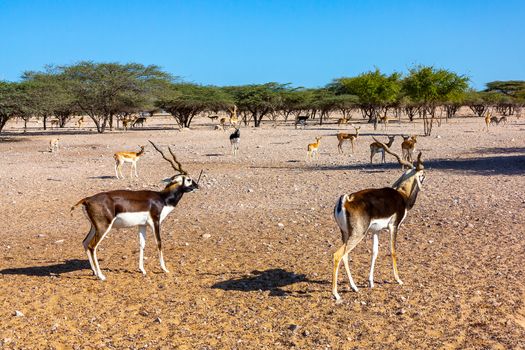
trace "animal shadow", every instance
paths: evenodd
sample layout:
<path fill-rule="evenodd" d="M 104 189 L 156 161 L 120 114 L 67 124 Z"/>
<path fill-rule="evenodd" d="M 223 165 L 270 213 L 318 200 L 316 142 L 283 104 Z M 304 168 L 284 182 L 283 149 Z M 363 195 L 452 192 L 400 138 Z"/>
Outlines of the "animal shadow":
<path fill-rule="evenodd" d="M 0 270 L 0 274 L 5 275 L 16 275 L 37 276 L 41 277 L 46 276 L 54 276 L 59 275 L 65 273 L 86 269 L 91 269 L 88 260 L 70 259 L 58 264 L 42 266 L 35 266 L 15 268 L 9 268 Z"/>
<path fill-rule="evenodd" d="M 251 276 L 247 276 L 240 278 L 232 279 L 214 284 L 212 288 L 220 289 L 228 291 L 234 290 L 247 292 L 254 291 L 270 291 L 270 296 L 284 296 L 288 293 L 280 288 L 296 283 L 303 282 L 310 282 L 304 274 L 298 274 L 280 269 L 270 269 L 263 271 L 252 271 Z"/>

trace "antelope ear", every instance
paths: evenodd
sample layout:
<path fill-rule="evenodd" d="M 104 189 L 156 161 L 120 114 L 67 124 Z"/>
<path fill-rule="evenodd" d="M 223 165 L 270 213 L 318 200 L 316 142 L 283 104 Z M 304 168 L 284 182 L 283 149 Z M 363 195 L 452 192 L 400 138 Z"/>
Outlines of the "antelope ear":
<path fill-rule="evenodd" d="M 162 179 L 161 182 L 167 185 L 171 183 L 173 179 L 173 177 L 169 177 L 169 178 Z"/>

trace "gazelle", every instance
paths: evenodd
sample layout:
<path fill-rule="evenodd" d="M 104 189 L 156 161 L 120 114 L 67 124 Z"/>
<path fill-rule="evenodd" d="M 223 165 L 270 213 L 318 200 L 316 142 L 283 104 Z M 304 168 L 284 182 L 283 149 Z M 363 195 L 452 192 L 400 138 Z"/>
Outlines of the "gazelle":
<path fill-rule="evenodd" d="M 229 109 L 230 114 L 229 123 L 230 121 L 230 126 L 232 126 L 235 128 L 237 128 L 239 121 L 238 122 L 237 110 L 237 106 L 235 105 L 234 104 L 233 108 Z"/>
<path fill-rule="evenodd" d="M 387 130 L 388 124 L 390 120 L 390 117 L 386 115 L 382 116 L 379 115 L 379 122 L 383 124 L 384 131 L 385 130 Z"/>
<path fill-rule="evenodd" d="M 314 143 L 308 144 L 307 149 L 307 157 L 308 159 L 313 158 L 314 154 L 316 156 L 318 156 L 318 151 L 320 144 L 320 139 L 321 141 L 322 137 L 316 137 L 316 142 Z"/>
<path fill-rule="evenodd" d="M 381 159 L 382 163 L 386 163 L 385 156 L 385 152 L 383 148 L 380 143 L 376 142 L 374 142 L 370 144 L 370 153 L 371 151 L 370 160 L 371 165 L 373 162 L 373 158 L 377 152 L 382 154 L 382 158 Z M 389 147 L 391 147 L 395 139 L 395 135 L 391 136 L 388 136 L 389 141 L 385 144 Z"/>
<path fill-rule="evenodd" d="M 173 160 L 168 159 L 164 154 L 154 143 L 150 141 L 153 146 L 173 168 L 177 174 L 165 180 L 167 184 L 163 191 L 141 191 L 119 190 L 99 193 L 82 199 L 72 207 L 71 211 L 80 204 L 84 206 L 84 211 L 91 224 L 91 229 L 83 241 L 83 245 L 89 260 L 91 268 L 95 276 L 102 280 L 107 279 L 101 271 L 97 257 L 97 248 L 112 228 L 139 227 L 139 243 L 140 247 L 139 258 L 139 269 L 145 276 L 144 261 L 144 253 L 147 225 L 151 228 L 154 233 L 159 254 L 160 266 L 163 271 L 168 273 L 163 256 L 160 231 L 161 224 L 167 216 L 177 205 L 185 193 L 194 191 L 198 189 L 198 182 L 193 181 L 183 169 L 170 147 L 168 148 L 172 156 Z"/>
<path fill-rule="evenodd" d="M 49 143 L 50 151 L 51 153 L 59 151 L 59 143 L 60 139 L 58 138 L 52 138 Z"/>
<path fill-rule="evenodd" d="M 491 116 L 490 112 L 487 112 L 484 118 L 485 123 L 486 127 L 485 128 L 488 133 L 489 130 L 489 126 L 491 122 Z"/>
<path fill-rule="evenodd" d="M 59 126 L 59 120 L 57 119 L 52 119 L 50 123 L 51 123 L 51 127 L 54 128 L 60 127 Z"/>
<path fill-rule="evenodd" d="M 342 259 L 352 290 L 357 293 L 358 289 L 354 282 L 349 268 L 348 255 L 366 235 L 369 231 L 373 236 L 373 247 L 369 280 L 370 289 L 374 287 L 374 268 L 378 252 L 378 233 L 384 229 L 389 229 L 392 261 L 395 280 L 400 284 L 404 284 L 398 275 L 396 252 L 396 240 L 398 231 L 408 212 L 414 205 L 425 178 L 424 169 L 421 159 L 421 153 L 419 153 L 416 166 L 402 159 L 385 145 L 374 139 L 380 144 L 386 152 L 395 156 L 399 163 L 410 168 L 390 187 L 378 189 L 366 189 L 350 194 L 345 194 L 339 198 L 334 209 L 334 218 L 340 229 L 342 237 L 343 245 L 333 254 L 333 266 L 332 293 L 338 302 L 341 298 L 337 291 L 338 271 Z"/>
<path fill-rule="evenodd" d="M 352 149 L 352 153 L 354 153 L 354 142 L 356 141 L 359 134 L 359 129 L 362 127 L 355 127 L 354 125 L 355 133 L 356 134 L 342 133 L 338 133 L 337 136 L 338 142 L 338 146 L 337 146 L 340 153 L 343 153 L 342 145 L 346 140 L 350 140 Z"/>
<path fill-rule="evenodd" d="M 417 142 L 417 135 L 414 135 L 409 138 L 408 136 L 403 136 L 404 141 L 403 141 L 401 145 L 402 151 L 402 155 L 403 159 L 408 161 L 409 162 L 413 162 L 413 153 L 415 149 L 415 146 Z"/>
<path fill-rule="evenodd" d="M 229 136 L 232 152 L 233 155 L 236 156 L 239 149 L 240 141 L 240 129 L 238 128 L 236 128 L 234 132 Z"/>
<path fill-rule="evenodd" d="M 77 121 L 76 123 L 78 127 L 78 128 L 82 127 L 82 126 L 84 122 L 84 116 L 81 116 Z"/>
<path fill-rule="evenodd" d="M 133 170 L 135 170 L 135 176 L 138 177 L 137 168 L 137 162 L 144 153 L 145 146 L 139 146 L 141 149 L 137 152 L 118 152 L 114 154 L 115 164 L 115 169 L 117 180 L 119 177 L 119 173 L 122 178 L 124 178 L 122 171 L 122 165 L 127 162 L 131 163 L 131 177 L 133 177 Z"/>
<path fill-rule="evenodd" d="M 346 125 L 348 123 L 349 119 L 345 117 L 341 118 L 339 118 L 337 122 L 338 126 L 341 127 L 342 125 Z"/>

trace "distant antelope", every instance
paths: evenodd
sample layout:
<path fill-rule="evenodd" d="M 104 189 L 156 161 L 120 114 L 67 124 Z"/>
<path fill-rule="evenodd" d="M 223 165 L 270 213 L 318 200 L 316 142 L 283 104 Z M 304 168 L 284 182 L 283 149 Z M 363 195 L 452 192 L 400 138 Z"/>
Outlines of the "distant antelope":
<path fill-rule="evenodd" d="M 59 125 L 59 120 L 57 119 L 53 119 L 49 122 L 51 123 L 51 127 L 53 128 L 57 128 Z"/>
<path fill-rule="evenodd" d="M 137 152 L 118 152 L 114 154 L 115 164 L 115 169 L 117 180 L 119 177 L 119 173 L 123 180 L 124 177 L 122 173 L 122 165 L 127 162 L 131 163 L 131 177 L 133 177 L 133 170 L 135 170 L 135 176 L 138 177 L 137 168 L 137 162 L 144 153 L 145 146 L 139 146 L 141 149 Z"/>
<path fill-rule="evenodd" d="M 51 153 L 60 151 L 59 150 L 59 143 L 60 139 L 58 138 L 54 138 L 49 141 L 50 153 L 51 151 Z"/>
<path fill-rule="evenodd" d="M 490 123 L 492 126 L 493 124 L 500 125 L 498 124 L 503 123 L 505 126 L 507 123 L 507 118 L 506 116 L 502 116 L 502 117 L 498 119 L 497 117 L 492 117 Z"/>
<path fill-rule="evenodd" d="M 82 116 L 76 123 L 79 128 L 82 127 L 82 126 L 84 122 L 84 116 Z"/>
<path fill-rule="evenodd" d="M 119 190 L 99 193 L 82 199 L 72 207 L 71 211 L 80 204 L 84 206 L 84 211 L 91 224 L 90 231 L 82 242 L 87 255 L 93 274 L 101 280 L 107 279 L 101 271 L 97 257 L 97 248 L 112 228 L 139 227 L 139 269 L 145 276 L 144 261 L 144 254 L 147 225 L 151 228 L 154 233 L 159 255 L 160 266 L 163 271 L 168 273 L 163 256 L 160 227 L 165 218 L 177 205 L 185 193 L 192 192 L 199 188 L 198 183 L 191 179 L 183 169 L 172 150 L 168 148 L 174 160 L 168 159 L 160 149 L 150 141 L 150 142 L 163 158 L 171 164 L 176 173 L 172 177 L 165 180 L 167 184 L 163 191 L 141 191 Z"/>
<path fill-rule="evenodd" d="M 132 117 L 124 117 L 122 120 L 122 124 L 123 128 L 127 131 L 130 126 L 134 123 L 134 118 Z"/>
<path fill-rule="evenodd" d="M 133 126 L 133 128 L 139 125 L 142 127 L 143 127 L 145 122 L 146 122 L 146 117 L 139 117 L 137 118 L 133 121 L 132 128 Z"/>
<path fill-rule="evenodd" d="M 236 128 L 234 132 L 229 136 L 230 141 L 233 155 L 236 156 L 239 149 L 240 141 L 240 129 L 238 128 Z"/>
<path fill-rule="evenodd" d="M 390 117 L 386 115 L 382 116 L 379 115 L 378 117 L 381 124 L 382 122 L 384 130 L 387 130 L 388 124 L 390 120 Z"/>
<path fill-rule="evenodd" d="M 305 128 L 307 123 L 307 118 L 308 120 L 309 116 L 297 116 L 295 122 L 295 129 L 297 129 L 297 125 L 301 125 L 303 128 L 303 129 Z"/>
<path fill-rule="evenodd" d="M 345 117 L 341 118 L 339 118 L 337 122 L 338 126 L 341 127 L 342 125 L 346 125 L 348 123 L 349 119 Z"/>
<path fill-rule="evenodd" d="M 377 152 L 382 154 L 381 161 L 382 163 L 386 163 L 385 154 L 385 152 L 381 144 L 382 143 L 374 142 L 370 144 L 370 153 L 371 151 L 370 160 L 371 165 L 373 162 L 373 158 Z M 388 136 L 389 141 L 385 144 L 389 147 L 391 147 L 395 139 L 395 135 L 391 136 Z"/>
<path fill-rule="evenodd" d="M 307 158 L 309 159 L 313 158 L 314 154 L 316 156 L 318 156 L 318 149 L 320 145 L 320 139 L 321 141 L 322 137 L 316 137 L 316 142 L 314 143 L 308 144 L 307 151 Z"/>
<path fill-rule="evenodd" d="M 374 139 L 386 152 L 395 156 L 400 164 L 410 167 L 391 187 L 376 189 L 366 189 L 350 194 L 345 194 L 339 198 L 334 209 L 334 218 L 341 232 L 343 245 L 333 254 L 332 294 L 338 302 L 341 298 L 337 290 L 339 267 L 342 259 L 348 277 L 351 289 L 357 293 L 358 289 L 354 282 L 350 271 L 348 255 L 366 235 L 369 231 L 373 236 L 373 247 L 369 280 L 370 289 L 374 287 L 374 272 L 375 264 L 378 253 L 378 235 L 381 230 L 388 229 L 390 234 L 390 243 L 394 278 L 398 284 L 403 284 L 398 273 L 396 251 L 396 240 L 398 231 L 408 212 L 414 205 L 425 178 L 424 167 L 419 153 L 416 167 L 402 159 L 385 145 Z"/>
<path fill-rule="evenodd" d="M 337 146 L 340 153 L 344 153 L 342 147 L 343 144 L 346 140 L 350 140 L 351 143 L 352 153 L 354 153 L 354 144 L 359 134 L 359 129 L 362 127 L 355 127 L 354 125 L 355 133 L 356 134 L 342 133 L 338 133 L 337 136 L 338 142 L 338 146 Z"/>
<path fill-rule="evenodd" d="M 237 110 L 237 106 L 235 105 L 234 104 L 233 108 L 229 109 L 230 115 L 230 120 L 229 118 L 230 126 L 234 126 L 232 127 L 237 128 L 239 121 L 238 122 Z"/>
<path fill-rule="evenodd" d="M 403 159 L 408 161 L 412 163 L 413 161 L 413 152 L 414 152 L 417 141 L 417 135 L 413 135 L 413 136 L 409 138 L 408 136 L 403 136 L 404 140 L 401 145 L 402 151 L 402 155 Z"/>
<path fill-rule="evenodd" d="M 495 117 L 491 117 L 490 120 L 490 125 L 494 125 L 494 124 L 498 125 L 499 124 L 499 120 L 498 117 L 494 116 Z"/>
<path fill-rule="evenodd" d="M 489 130 L 489 126 L 491 121 L 491 116 L 490 112 L 487 112 L 484 118 L 485 125 L 486 125 L 485 129 L 488 133 Z"/>
<path fill-rule="evenodd" d="M 208 115 L 207 117 L 213 122 L 214 122 L 220 117 L 217 115 Z"/>

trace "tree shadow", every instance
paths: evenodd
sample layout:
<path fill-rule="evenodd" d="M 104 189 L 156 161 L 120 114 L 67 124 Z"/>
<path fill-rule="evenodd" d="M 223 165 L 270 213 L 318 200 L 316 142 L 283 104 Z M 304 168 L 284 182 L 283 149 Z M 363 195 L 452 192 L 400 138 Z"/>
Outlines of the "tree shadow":
<path fill-rule="evenodd" d="M 217 289 L 221 289 L 227 291 L 241 291 L 245 292 L 256 291 L 269 291 L 271 296 L 284 296 L 290 293 L 280 289 L 283 287 L 293 284 L 302 282 L 317 283 L 325 283 L 321 281 L 314 281 L 310 280 L 303 274 L 297 274 L 281 269 L 271 269 L 263 271 L 252 271 L 251 275 L 220 282 L 213 285 L 212 288 Z"/>
<path fill-rule="evenodd" d="M 64 262 L 52 265 L 40 266 L 36 266 L 15 268 L 11 268 L 0 270 L 0 274 L 5 275 L 16 275 L 37 276 L 41 277 L 58 275 L 79 270 L 90 269 L 89 263 L 87 260 L 71 259 Z"/>
<path fill-rule="evenodd" d="M 428 160 L 423 160 L 426 169 L 448 171 L 478 175 L 490 176 L 495 175 L 521 175 L 525 174 L 525 154 L 521 155 L 503 155 L 511 152 L 503 148 L 502 155 L 485 157 L 446 159 L 441 158 Z M 390 159 L 387 164 L 365 164 L 361 163 L 337 166 L 321 166 L 310 168 L 305 168 L 305 170 L 314 171 L 324 170 L 325 171 L 334 170 L 343 171 L 358 170 L 370 172 L 380 170 L 389 170 L 396 169 L 400 170 L 400 165 Z M 498 153 L 494 150 L 486 152 L 488 153 L 493 152 L 493 154 Z M 513 153 L 518 153 L 522 151 L 517 151 Z"/>

